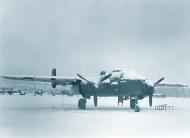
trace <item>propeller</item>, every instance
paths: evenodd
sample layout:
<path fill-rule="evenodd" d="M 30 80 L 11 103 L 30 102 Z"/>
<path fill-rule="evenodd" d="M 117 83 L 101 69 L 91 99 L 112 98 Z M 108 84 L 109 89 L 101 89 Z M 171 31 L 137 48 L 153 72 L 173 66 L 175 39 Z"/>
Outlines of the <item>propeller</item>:
<path fill-rule="evenodd" d="M 88 80 L 81 75 L 79 74 L 77 74 L 78 77 L 84 80 L 88 83 L 92 84 L 93 85 L 97 85 L 93 82 Z"/>
<path fill-rule="evenodd" d="M 97 85 L 93 82 L 88 80 L 81 75 L 79 74 L 77 74 L 78 77 L 85 81 L 89 84 L 91 85 L 89 86 L 91 86 L 93 91 L 95 91 L 97 89 Z"/>
<path fill-rule="evenodd" d="M 161 82 L 164 80 L 164 77 L 158 80 L 158 81 L 154 83 L 154 87 L 155 87 Z"/>
<path fill-rule="evenodd" d="M 153 94 L 150 94 L 149 97 L 149 104 L 151 108 L 152 106 L 152 100 Z"/>
<path fill-rule="evenodd" d="M 107 75 L 103 77 L 100 81 L 101 82 L 105 81 L 106 80 L 112 76 L 111 72 L 110 74 Z"/>
<path fill-rule="evenodd" d="M 158 84 L 164 80 L 164 77 L 160 79 L 154 83 L 153 87 L 150 87 L 151 94 L 150 92 L 149 96 L 149 105 L 152 106 L 152 101 L 153 97 L 154 89 Z"/>

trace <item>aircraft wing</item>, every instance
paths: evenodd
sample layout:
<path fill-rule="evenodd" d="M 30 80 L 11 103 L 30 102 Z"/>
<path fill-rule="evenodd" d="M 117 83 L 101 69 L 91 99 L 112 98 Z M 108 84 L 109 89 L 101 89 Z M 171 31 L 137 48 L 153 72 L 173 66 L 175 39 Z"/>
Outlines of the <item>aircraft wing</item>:
<path fill-rule="evenodd" d="M 31 81 L 46 82 L 52 82 L 57 84 L 55 85 L 70 85 L 75 84 L 78 82 L 76 81 L 81 81 L 80 79 L 74 78 L 65 77 L 59 76 L 29 76 L 13 75 L 3 75 L 5 76 L 0 76 L 6 79 L 18 80 Z"/>
<path fill-rule="evenodd" d="M 161 83 L 156 86 L 167 87 L 188 87 L 188 85 L 182 84 L 168 83 Z"/>

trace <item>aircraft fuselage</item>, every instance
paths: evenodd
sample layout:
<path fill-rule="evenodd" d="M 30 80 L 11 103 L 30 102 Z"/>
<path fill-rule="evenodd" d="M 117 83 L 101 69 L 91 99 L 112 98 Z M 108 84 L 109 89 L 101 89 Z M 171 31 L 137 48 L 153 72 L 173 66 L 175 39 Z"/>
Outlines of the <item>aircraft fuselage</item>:
<path fill-rule="evenodd" d="M 126 96 L 131 97 L 138 96 L 139 99 L 143 99 L 144 97 L 149 95 L 152 91 L 153 87 L 149 85 L 144 82 L 144 80 L 120 80 L 122 81 L 111 83 L 101 83 L 99 84 L 97 89 L 95 90 L 91 89 L 91 86 L 87 84 L 82 84 L 80 89 L 83 94 L 87 97 L 94 96 L 102 97 L 117 96 Z"/>
<path fill-rule="evenodd" d="M 120 71 L 114 71 L 116 72 L 112 72 L 112 76 L 108 79 L 102 82 L 99 82 L 97 87 L 95 88 L 93 88 L 93 86 L 87 82 L 82 82 L 79 87 L 79 94 L 80 92 L 82 96 L 86 98 L 90 98 L 90 96 L 106 97 L 117 96 L 122 96 L 133 97 L 137 96 L 139 100 L 143 99 L 145 96 L 149 96 L 151 93 L 152 95 L 154 90 L 153 85 L 141 76 L 136 74 L 133 71 L 132 73 Z M 103 75 L 99 77 L 102 78 L 100 77 L 104 77 Z"/>

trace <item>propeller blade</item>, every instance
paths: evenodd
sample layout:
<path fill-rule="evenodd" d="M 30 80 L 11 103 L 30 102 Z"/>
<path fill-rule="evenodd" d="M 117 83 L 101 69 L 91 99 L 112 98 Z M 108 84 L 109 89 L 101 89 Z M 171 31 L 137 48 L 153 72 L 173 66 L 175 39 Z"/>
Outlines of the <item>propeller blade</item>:
<path fill-rule="evenodd" d="M 149 95 L 149 104 L 151 108 L 152 105 L 152 99 L 153 95 L 151 95 L 153 94 Z"/>
<path fill-rule="evenodd" d="M 112 76 L 111 72 L 110 74 L 107 75 L 103 77 L 100 81 L 101 82 L 105 81 L 106 80 Z"/>
<path fill-rule="evenodd" d="M 96 95 L 95 97 L 94 95 L 94 106 L 97 107 L 97 105 L 98 101 L 96 100 L 98 100 Z"/>
<path fill-rule="evenodd" d="M 79 74 L 77 74 L 78 77 L 82 79 L 91 84 L 96 85 L 95 83 L 88 80 Z"/>
<path fill-rule="evenodd" d="M 154 87 L 155 87 L 161 82 L 164 80 L 164 77 L 158 80 L 158 81 L 154 83 Z"/>
<path fill-rule="evenodd" d="M 84 80 L 88 83 L 89 83 L 93 90 L 95 91 L 97 89 L 97 85 L 95 83 L 88 80 L 79 74 L 77 74 L 78 77 Z"/>

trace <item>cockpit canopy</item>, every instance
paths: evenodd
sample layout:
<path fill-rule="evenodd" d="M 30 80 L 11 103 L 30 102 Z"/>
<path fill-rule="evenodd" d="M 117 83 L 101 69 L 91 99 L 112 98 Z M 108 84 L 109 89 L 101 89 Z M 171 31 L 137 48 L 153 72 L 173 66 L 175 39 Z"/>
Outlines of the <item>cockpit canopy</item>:
<path fill-rule="evenodd" d="M 136 80 L 141 81 L 150 85 L 153 86 L 153 82 L 148 80 L 143 76 L 138 74 L 133 71 L 129 70 L 125 71 L 117 69 L 112 71 L 111 70 L 111 75 L 112 73 L 111 77 L 110 77 L 102 83 L 105 83 L 116 82 L 120 80 Z M 106 75 L 106 71 L 101 71 L 100 74 L 100 79 Z"/>
<path fill-rule="evenodd" d="M 112 73 L 112 75 L 110 79 L 115 79 L 113 80 L 118 79 L 124 79 L 139 80 L 144 80 L 146 79 L 142 76 L 138 74 L 137 74 L 133 71 L 127 70 L 129 71 L 117 70 L 113 70 Z"/>

